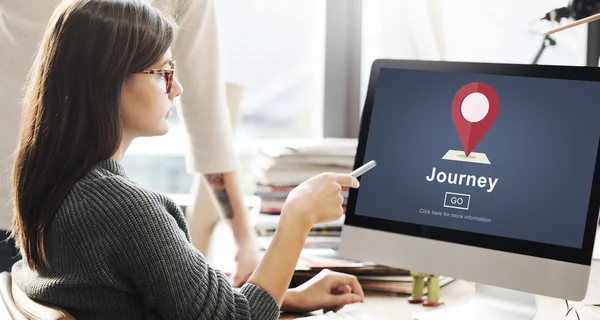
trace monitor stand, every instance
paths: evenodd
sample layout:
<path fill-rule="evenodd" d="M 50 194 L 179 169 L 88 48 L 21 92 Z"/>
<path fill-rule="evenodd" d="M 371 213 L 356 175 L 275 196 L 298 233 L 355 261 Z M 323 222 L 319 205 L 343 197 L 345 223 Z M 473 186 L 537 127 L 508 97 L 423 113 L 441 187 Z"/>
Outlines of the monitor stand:
<path fill-rule="evenodd" d="M 414 320 L 432 320 L 453 319 L 470 320 L 475 319 L 498 320 L 502 319 L 521 320 L 532 320 L 535 316 L 537 310 L 535 296 L 532 294 L 491 286 L 476 284 L 475 296 L 465 304 L 456 306 L 448 307 L 440 306 L 439 309 L 421 313 L 414 316 Z"/>

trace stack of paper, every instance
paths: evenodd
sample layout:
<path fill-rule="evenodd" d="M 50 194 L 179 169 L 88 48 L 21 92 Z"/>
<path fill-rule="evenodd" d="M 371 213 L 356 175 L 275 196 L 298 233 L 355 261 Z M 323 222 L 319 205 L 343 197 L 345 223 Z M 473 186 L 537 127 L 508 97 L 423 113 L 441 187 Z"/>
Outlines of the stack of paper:
<path fill-rule="evenodd" d="M 257 182 L 255 195 L 262 198 L 261 212 L 268 214 L 277 214 L 281 212 L 281 208 L 289 192 L 300 183 L 316 175 L 325 172 L 348 173 L 352 171 L 357 145 L 357 139 L 329 138 L 320 138 L 318 139 L 295 139 L 273 140 L 262 140 L 257 143 L 257 157 L 253 167 L 254 176 Z M 343 195 L 347 197 L 348 190 L 346 188 Z"/>

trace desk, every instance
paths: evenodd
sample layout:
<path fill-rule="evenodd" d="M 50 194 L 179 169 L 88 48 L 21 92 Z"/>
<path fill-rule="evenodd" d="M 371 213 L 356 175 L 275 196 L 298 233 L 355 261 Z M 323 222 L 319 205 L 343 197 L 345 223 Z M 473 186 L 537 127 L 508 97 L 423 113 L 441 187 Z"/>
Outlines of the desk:
<path fill-rule="evenodd" d="M 409 304 L 405 297 L 394 297 L 378 295 L 370 295 L 365 298 L 365 303 L 345 306 L 343 310 L 359 309 L 371 314 L 380 320 L 393 319 L 411 320 L 413 315 L 424 311 L 433 310 L 422 306 Z M 207 257 L 212 265 L 222 269 L 232 270 L 233 264 L 232 258 L 235 246 L 230 229 L 223 223 L 219 223 L 216 228 L 211 243 L 211 249 Z M 585 304 L 600 303 L 600 260 L 593 260 L 588 291 L 586 297 L 582 302 L 569 302 L 569 305 L 577 310 L 582 320 L 600 320 L 600 312 L 585 306 Z M 544 320 L 576 320 L 577 318 L 572 312 L 568 317 L 564 317 L 567 310 L 564 300 L 540 296 L 536 296 L 538 313 L 535 319 Z M 447 307 L 467 302 L 474 293 L 475 287 L 474 283 L 457 280 L 441 288 L 441 298 Z M 282 314 L 281 319 L 292 319 L 307 316 L 303 315 Z M 600 247 L 600 241 L 596 242 Z"/>
<path fill-rule="evenodd" d="M 375 295 L 370 295 L 365 298 L 365 303 L 346 306 L 343 310 L 350 310 L 359 309 L 371 314 L 378 319 L 404 319 L 411 320 L 413 314 L 435 309 L 422 307 L 421 305 L 413 305 L 408 303 L 406 297 L 395 297 Z M 600 303 L 600 260 L 594 260 L 587 295 L 583 302 L 573 302 L 569 301 L 569 305 L 576 308 L 582 320 L 600 319 L 600 312 L 585 306 L 586 303 Z M 565 315 L 567 310 L 564 300 L 556 299 L 543 296 L 536 296 L 538 307 L 538 313 L 535 319 L 552 320 L 567 320 L 578 319 L 572 311 L 567 318 Z M 441 298 L 447 307 L 467 302 L 474 293 L 475 287 L 474 283 L 458 280 L 441 288 Z M 281 319 L 293 319 L 307 315 L 300 315 L 282 314 Z"/>

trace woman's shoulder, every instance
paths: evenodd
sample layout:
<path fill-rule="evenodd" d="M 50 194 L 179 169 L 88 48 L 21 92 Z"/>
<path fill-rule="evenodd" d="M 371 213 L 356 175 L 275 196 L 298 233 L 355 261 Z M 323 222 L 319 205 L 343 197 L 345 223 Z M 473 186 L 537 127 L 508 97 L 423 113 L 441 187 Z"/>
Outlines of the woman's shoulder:
<path fill-rule="evenodd" d="M 84 238 L 91 234 L 98 234 L 107 237 L 122 238 L 140 236 L 140 229 L 150 230 L 142 226 L 155 226 L 160 229 L 170 225 L 175 225 L 188 236 L 188 231 L 185 217 L 182 212 L 172 200 L 166 196 L 140 186 L 125 175 L 121 167 L 109 168 L 104 165 L 97 165 L 92 168 L 81 178 L 77 181 L 59 208 L 53 225 L 56 230 L 60 230 L 63 238 L 72 235 L 79 238 Z M 171 232 L 168 230 L 162 230 L 159 232 Z"/>
<path fill-rule="evenodd" d="M 80 179 L 74 185 L 70 195 L 76 197 L 82 197 L 89 201 L 103 201 L 122 198 L 135 198 L 151 196 L 151 192 L 143 188 L 123 174 L 119 174 L 100 166 L 95 165 Z"/>

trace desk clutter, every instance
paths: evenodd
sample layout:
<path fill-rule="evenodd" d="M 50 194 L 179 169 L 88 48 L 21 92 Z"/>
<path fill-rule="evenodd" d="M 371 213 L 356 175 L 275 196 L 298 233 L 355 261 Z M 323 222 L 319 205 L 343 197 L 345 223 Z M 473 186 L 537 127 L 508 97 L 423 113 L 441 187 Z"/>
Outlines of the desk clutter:
<path fill-rule="evenodd" d="M 340 240 L 339 236 L 309 236 L 300 255 L 291 284 L 292 287 L 298 286 L 311 278 L 324 269 L 355 275 L 358 279 L 364 291 L 374 293 L 405 296 L 410 297 L 414 295 L 413 287 L 414 279 L 410 271 L 376 264 L 372 262 L 351 260 L 341 256 L 337 250 Z M 258 236 L 263 252 L 267 249 L 273 236 Z M 418 291 L 421 295 L 428 295 L 428 282 L 417 276 L 416 280 L 421 282 L 421 286 Z M 443 287 L 454 280 L 450 277 L 438 276 L 439 287 Z"/>
<path fill-rule="evenodd" d="M 258 235 L 263 251 L 268 247 L 278 224 L 283 203 L 291 190 L 306 179 L 322 172 L 348 173 L 352 171 L 357 144 L 357 139 L 323 138 L 317 139 L 270 140 L 257 145 L 257 156 L 253 172 L 257 183 L 254 196 L 260 199 L 260 212 L 253 222 L 253 226 Z M 341 231 L 344 221 L 344 215 L 339 220 L 314 225 L 309 234 L 298 262 L 291 286 L 294 287 L 306 281 L 324 269 L 342 272 L 355 275 L 366 292 L 405 296 L 410 297 L 413 293 L 413 278 L 410 271 L 375 264 L 371 262 L 350 260 L 341 256 L 338 251 Z M 438 281 L 440 287 L 452 282 L 452 278 L 440 276 Z M 425 282 L 419 294 L 428 295 L 428 282 Z M 347 202 L 348 190 L 346 189 L 341 192 Z"/>

